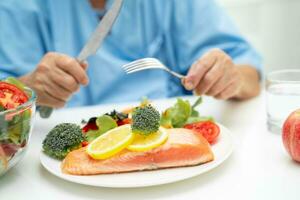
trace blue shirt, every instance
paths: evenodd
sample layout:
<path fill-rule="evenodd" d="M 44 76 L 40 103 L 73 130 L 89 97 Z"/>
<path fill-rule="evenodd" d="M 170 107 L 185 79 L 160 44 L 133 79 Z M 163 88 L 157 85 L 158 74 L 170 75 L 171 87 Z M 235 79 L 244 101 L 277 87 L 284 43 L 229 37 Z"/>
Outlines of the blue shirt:
<path fill-rule="evenodd" d="M 227 15 L 213 0 L 125 0 L 122 10 L 111 31 L 96 54 L 88 59 L 89 67 L 87 72 L 90 79 L 89 85 L 81 88 L 79 92 L 74 95 L 68 103 L 68 106 L 78 106 L 104 103 L 123 102 L 137 100 L 146 95 L 151 99 L 189 94 L 181 85 L 179 80 L 160 70 L 150 70 L 128 75 L 124 73 L 120 66 L 134 60 L 146 57 L 155 57 L 174 70 L 185 75 L 191 64 L 203 54 L 213 48 L 220 48 L 230 55 L 236 64 L 250 64 L 256 67 L 260 66 L 261 60 L 258 54 L 240 34 Z M 99 22 L 98 12 L 93 9 L 88 0 L 11 0 L 0 2 L 0 79 L 10 76 L 20 76 L 33 71 L 46 52 L 53 51 L 76 57 Z M 110 7 L 113 1 L 107 0 L 106 9 Z"/>

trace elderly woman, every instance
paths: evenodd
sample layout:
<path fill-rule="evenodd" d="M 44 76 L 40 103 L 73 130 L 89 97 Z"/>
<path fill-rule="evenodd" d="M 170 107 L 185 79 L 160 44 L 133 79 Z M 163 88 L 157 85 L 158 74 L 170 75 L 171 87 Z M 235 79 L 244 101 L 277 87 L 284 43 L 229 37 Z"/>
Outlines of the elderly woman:
<path fill-rule="evenodd" d="M 113 1 L 109 0 L 22 0 L 0 1 L 0 79 L 10 76 L 15 76 L 35 90 L 38 96 L 38 104 L 57 108 L 65 105 L 76 106 L 136 100 L 143 96 L 151 98 L 157 98 L 188 94 L 209 95 L 219 99 L 246 99 L 256 96 L 259 92 L 259 70 L 261 59 L 257 53 L 239 33 L 224 11 L 212 0 L 125 0 L 120 14 L 111 31 L 96 54 L 88 59 L 88 63 L 81 64 L 77 62 L 75 58 Z M 143 57 L 156 57 L 173 70 L 186 75 L 182 82 L 163 71 L 157 70 L 144 71 L 127 76 L 120 67 L 124 64 Z"/>

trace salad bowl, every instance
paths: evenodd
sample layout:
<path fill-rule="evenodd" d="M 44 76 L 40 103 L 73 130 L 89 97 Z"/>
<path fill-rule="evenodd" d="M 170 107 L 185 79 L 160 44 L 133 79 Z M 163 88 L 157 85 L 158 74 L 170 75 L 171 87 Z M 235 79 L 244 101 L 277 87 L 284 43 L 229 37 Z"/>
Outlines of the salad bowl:
<path fill-rule="evenodd" d="M 4 110 L 0 111 L 0 176 L 6 173 L 10 169 L 18 163 L 24 155 L 28 146 L 32 130 L 33 122 L 34 117 L 36 108 L 36 95 L 34 91 L 28 87 L 24 87 L 22 92 L 25 92 L 28 97 L 28 101 L 25 102 L 14 108 Z"/>

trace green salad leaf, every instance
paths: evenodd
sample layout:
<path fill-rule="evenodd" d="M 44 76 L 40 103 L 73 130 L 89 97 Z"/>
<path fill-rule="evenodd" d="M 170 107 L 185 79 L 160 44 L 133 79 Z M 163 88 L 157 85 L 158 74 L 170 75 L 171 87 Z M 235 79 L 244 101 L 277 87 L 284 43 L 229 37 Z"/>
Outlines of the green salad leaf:
<path fill-rule="evenodd" d="M 86 134 L 86 138 L 89 143 L 101 135 L 109 130 L 110 130 L 118 126 L 115 120 L 111 117 L 107 115 L 102 115 L 96 119 L 96 125 L 97 125 L 99 129 L 97 130 L 89 130 Z"/>
<path fill-rule="evenodd" d="M 196 109 L 196 107 L 200 105 L 202 102 L 202 97 L 200 96 L 194 103 L 192 106 L 192 113 L 191 115 L 186 122 L 186 124 L 187 124 L 203 121 L 214 121 L 213 117 L 209 116 L 200 116 L 200 114 Z"/>
<path fill-rule="evenodd" d="M 191 116 L 192 110 L 191 106 L 188 100 L 184 100 L 180 98 L 178 98 L 176 104 L 173 106 L 169 108 L 162 114 L 161 121 L 161 125 L 167 127 L 172 127 L 177 128 L 182 127 L 190 116 Z"/>
<path fill-rule="evenodd" d="M 29 139 L 29 135 L 31 126 L 31 111 L 29 110 L 25 110 L 23 114 L 22 129 L 22 130 L 20 138 L 20 142 L 22 145 L 25 141 L 26 144 L 28 139 Z"/>
<path fill-rule="evenodd" d="M 189 117 L 185 124 L 189 124 L 203 121 L 210 121 L 214 122 L 214 118 L 210 116 L 200 116 L 196 117 L 190 116 L 192 117 Z"/>
<path fill-rule="evenodd" d="M 9 77 L 4 80 L 4 81 L 11 84 L 15 85 L 17 87 L 22 90 L 25 90 L 25 86 L 22 82 L 17 79 L 13 77 Z"/>
<path fill-rule="evenodd" d="M 198 117 L 199 115 L 199 113 L 195 108 L 202 103 L 202 97 L 200 96 L 194 103 L 192 106 L 192 110 L 191 117 Z"/>
<path fill-rule="evenodd" d="M 89 142 L 93 141 L 95 139 L 99 136 L 101 135 L 99 130 L 91 130 L 87 131 L 85 135 L 85 139 Z"/>
<path fill-rule="evenodd" d="M 0 103 L 0 112 L 5 110 L 5 109 Z"/>
<path fill-rule="evenodd" d="M 213 118 L 208 116 L 200 116 L 199 112 L 195 108 L 200 105 L 202 102 L 202 97 L 199 97 L 194 103 L 191 107 L 189 100 L 183 100 L 180 98 L 177 99 L 177 101 L 174 106 L 171 107 L 165 110 L 162 114 L 160 124 L 161 122 L 161 125 L 167 128 L 178 128 L 182 127 L 186 124 L 193 123 L 201 121 L 213 121 Z"/>
<path fill-rule="evenodd" d="M 111 117 L 107 115 L 103 115 L 103 116 L 98 117 L 96 121 L 96 125 L 98 126 L 101 133 L 101 134 L 107 132 L 107 131 L 112 129 L 118 126 L 115 120 Z"/>

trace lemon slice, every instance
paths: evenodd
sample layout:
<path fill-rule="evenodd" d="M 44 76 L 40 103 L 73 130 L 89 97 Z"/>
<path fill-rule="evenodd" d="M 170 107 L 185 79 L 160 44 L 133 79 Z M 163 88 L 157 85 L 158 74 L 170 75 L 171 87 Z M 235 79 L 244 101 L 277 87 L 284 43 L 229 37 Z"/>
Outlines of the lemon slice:
<path fill-rule="evenodd" d="M 110 157 L 116 154 L 121 151 L 125 148 L 130 144 L 131 144 L 134 138 L 134 135 L 131 130 L 131 126 L 129 125 L 124 125 L 119 127 L 118 127 L 108 131 L 94 140 L 93 142 L 89 144 L 86 151 L 92 158 L 97 159 L 105 159 Z"/>
<path fill-rule="evenodd" d="M 132 151 L 147 151 L 157 147 L 164 143 L 168 138 L 168 133 L 165 128 L 161 127 L 160 126 L 159 131 L 158 131 L 147 136 L 143 136 L 138 134 L 136 134 L 133 141 L 127 148 L 128 149 Z"/>

